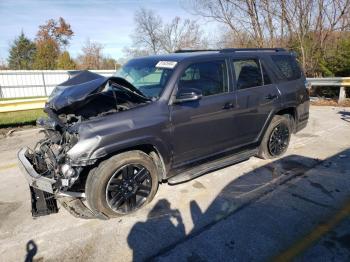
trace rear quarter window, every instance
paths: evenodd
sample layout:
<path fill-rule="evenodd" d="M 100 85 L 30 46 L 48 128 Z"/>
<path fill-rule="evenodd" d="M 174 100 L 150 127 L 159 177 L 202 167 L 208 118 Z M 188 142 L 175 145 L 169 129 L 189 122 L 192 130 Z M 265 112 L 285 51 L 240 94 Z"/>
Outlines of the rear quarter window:
<path fill-rule="evenodd" d="M 299 66 L 296 60 L 293 56 L 289 55 L 272 55 L 271 57 L 273 62 L 280 72 L 282 77 L 282 79 L 289 80 L 295 80 L 301 78 L 302 74 Z"/>

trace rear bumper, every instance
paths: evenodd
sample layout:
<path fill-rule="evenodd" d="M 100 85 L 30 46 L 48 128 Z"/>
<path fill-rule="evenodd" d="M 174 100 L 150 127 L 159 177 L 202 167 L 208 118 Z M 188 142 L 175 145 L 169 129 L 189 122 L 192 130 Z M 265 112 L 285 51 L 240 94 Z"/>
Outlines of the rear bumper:
<path fill-rule="evenodd" d="M 32 164 L 27 157 L 29 150 L 26 146 L 25 148 L 23 148 L 18 152 L 18 156 L 19 166 L 22 172 L 29 184 L 29 186 L 33 187 L 52 194 L 54 193 L 54 185 L 56 182 L 56 180 L 41 176 L 41 175 L 36 172 Z"/>

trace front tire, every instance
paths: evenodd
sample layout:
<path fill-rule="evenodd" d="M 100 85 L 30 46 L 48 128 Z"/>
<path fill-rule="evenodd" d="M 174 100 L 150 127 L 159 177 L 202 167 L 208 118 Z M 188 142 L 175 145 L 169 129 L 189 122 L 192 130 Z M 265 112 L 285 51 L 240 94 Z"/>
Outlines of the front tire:
<path fill-rule="evenodd" d="M 273 118 L 270 124 L 265 133 L 260 146 L 258 156 L 264 159 L 271 159 L 276 158 L 282 156 L 286 152 L 289 145 L 291 135 L 292 131 L 290 119 L 286 116 L 277 115 L 273 117 Z"/>
<path fill-rule="evenodd" d="M 91 170 L 86 181 L 85 192 L 88 204 L 93 211 L 100 212 L 109 217 L 114 217 L 129 214 L 139 209 L 151 201 L 154 197 L 158 188 L 158 179 L 156 166 L 151 157 L 141 151 L 135 150 L 116 155 L 100 163 L 97 168 Z"/>

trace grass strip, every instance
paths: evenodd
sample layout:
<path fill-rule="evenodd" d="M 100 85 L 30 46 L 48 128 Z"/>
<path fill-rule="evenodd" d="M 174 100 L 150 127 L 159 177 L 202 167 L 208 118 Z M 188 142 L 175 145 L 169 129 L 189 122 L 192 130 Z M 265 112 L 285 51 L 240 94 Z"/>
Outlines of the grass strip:
<path fill-rule="evenodd" d="M 15 127 L 16 127 L 35 124 L 36 121 L 39 117 L 47 115 L 43 112 L 43 109 L 36 109 L 32 110 L 20 111 L 12 112 L 8 112 L 0 113 L 0 128 Z"/>

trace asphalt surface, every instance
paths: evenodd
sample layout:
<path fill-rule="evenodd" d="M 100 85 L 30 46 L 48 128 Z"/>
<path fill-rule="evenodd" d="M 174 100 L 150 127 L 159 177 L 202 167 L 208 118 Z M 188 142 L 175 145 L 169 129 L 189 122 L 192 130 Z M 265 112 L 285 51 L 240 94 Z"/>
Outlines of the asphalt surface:
<path fill-rule="evenodd" d="M 293 136 L 289 150 L 285 156 L 275 161 L 268 161 L 255 158 L 208 174 L 184 184 L 173 186 L 162 184 L 153 202 L 135 214 L 107 221 L 78 219 L 73 217 L 62 208 L 58 214 L 32 219 L 30 212 L 29 190 L 25 180 L 17 167 L 16 154 L 19 148 L 25 145 L 33 145 L 38 138 L 37 129 L 14 133 L 12 137 L 0 139 L 0 261 L 24 261 L 25 259 L 37 261 L 140 261 L 145 260 L 168 261 L 286 261 L 350 261 L 350 109 L 312 106 L 309 124 L 303 131 Z"/>

